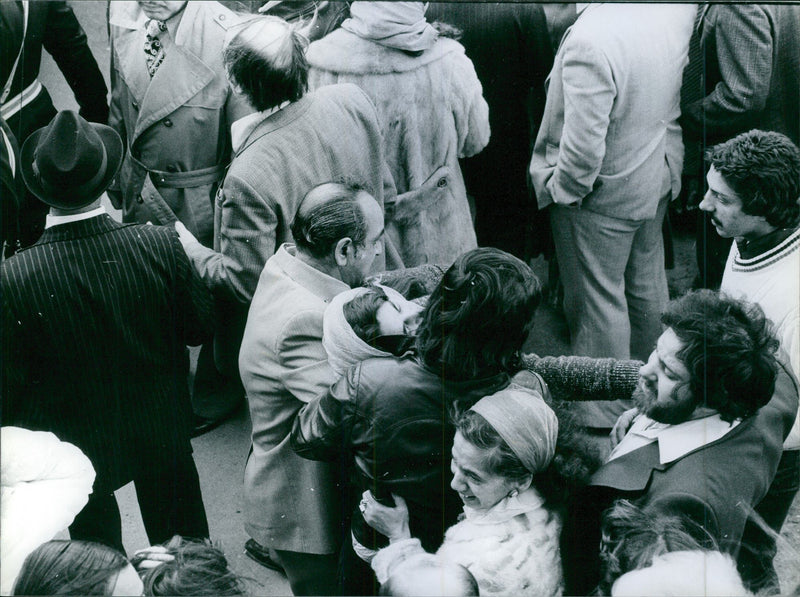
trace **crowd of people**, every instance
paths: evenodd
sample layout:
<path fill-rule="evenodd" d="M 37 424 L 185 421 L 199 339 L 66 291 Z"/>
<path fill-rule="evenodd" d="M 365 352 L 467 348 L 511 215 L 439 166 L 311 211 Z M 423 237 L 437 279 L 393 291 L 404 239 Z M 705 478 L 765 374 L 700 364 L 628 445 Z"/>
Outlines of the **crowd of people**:
<path fill-rule="evenodd" d="M 782 591 L 773 561 L 778 537 L 800 486 L 800 115 L 800 6 L 789 4 L 507 4 L 295 0 L 282 2 L 140 1 L 107 3 L 111 96 L 84 33 L 66 1 L 0 3 L 2 40 L 2 538 L 2 594 L 242 595 L 249 589 L 212 542 L 190 439 L 213 429 L 246 403 L 252 425 L 252 445 L 243 468 L 245 553 L 264 566 L 284 573 L 294 595 L 769 595 Z M 670 299 L 666 276 L 672 241 L 669 213 L 696 211 L 699 273 L 693 290 Z M 544 298 L 563 310 L 571 342 L 566 356 L 523 354 Z M 126 557 L 116 490 L 132 480 L 150 546 Z M 57 111 L 37 77 L 42 48 L 53 56 L 75 94 L 81 112 Z M 549 284 L 543 286 L 528 263 L 540 254 L 549 261 Z M 196 367 L 191 369 L 187 346 L 200 346 Z"/>

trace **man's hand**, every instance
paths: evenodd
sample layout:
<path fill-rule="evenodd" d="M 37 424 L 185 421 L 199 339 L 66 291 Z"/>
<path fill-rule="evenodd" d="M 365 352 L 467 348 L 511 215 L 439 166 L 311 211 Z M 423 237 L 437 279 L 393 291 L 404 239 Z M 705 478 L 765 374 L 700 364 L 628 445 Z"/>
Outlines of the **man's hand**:
<path fill-rule="evenodd" d="M 179 236 L 180 241 L 184 248 L 188 245 L 193 244 L 198 242 L 196 238 L 185 226 L 182 222 L 176 220 L 174 225 L 177 232 Z"/>
<path fill-rule="evenodd" d="M 612 451 L 617 446 L 628 431 L 639 412 L 637 408 L 633 408 L 622 413 L 614 425 L 610 433 L 611 447 Z"/>
<path fill-rule="evenodd" d="M 130 558 L 130 562 L 137 571 L 141 571 L 159 566 L 160 565 L 175 560 L 174 556 L 168 552 L 167 548 L 159 545 L 155 545 L 139 550 Z"/>

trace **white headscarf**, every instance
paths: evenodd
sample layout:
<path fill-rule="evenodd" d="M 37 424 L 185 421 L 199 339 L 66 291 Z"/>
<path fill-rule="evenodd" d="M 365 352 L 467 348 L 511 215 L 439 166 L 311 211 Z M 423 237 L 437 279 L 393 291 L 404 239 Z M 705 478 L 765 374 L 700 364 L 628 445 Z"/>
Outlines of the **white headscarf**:
<path fill-rule="evenodd" d="M 387 47 L 414 52 L 426 50 L 433 46 L 437 40 L 439 34 L 425 19 L 425 4 L 421 2 L 387 1 L 355 1 L 350 8 L 350 18 L 341 23 L 342 28 L 364 39 L 370 40 Z"/>
<path fill-rule="evenodd" d="M 323 314 L 323 345 L 328 355 L 328 362 L 335 374 L 340 377 L 351 365 L 370 358 L 392 356 L 391 353 L 374 348 L 357 336 L 344 316 L 343 309 L 344 305 L 353 299 L 369 291 L 368 288 L 361 287 L 340 293 L 333 298 Z"/>
<path fill-rule="evenodd" d="M 558 429 L 558 421 L 556 415 L 537 392 L 510 387 L 483 398 L 470 408 L 483 417 L 495 430 L 529 471 L 534 474 L 542 471 L 550 464 L 555 452 Z"/>

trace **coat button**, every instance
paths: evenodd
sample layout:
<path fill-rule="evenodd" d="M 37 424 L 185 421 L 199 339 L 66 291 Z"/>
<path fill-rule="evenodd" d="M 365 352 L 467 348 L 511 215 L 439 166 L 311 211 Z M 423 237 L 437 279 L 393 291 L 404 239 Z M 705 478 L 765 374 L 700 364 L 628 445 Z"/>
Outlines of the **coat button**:
<path fill-rule="evenodd" d="M 225 16 L 224 14 L 221 14 L 217 16 L 220 21 L 224 21 L 226 17 Z"/>
<path fill-rule="evenodd" d="M 447 178 L 445 177 L 441 177 L 437 182 L 437 186 L 440 188 L 446 187 L 448 183 Z"/>
<path fill-rule="evenodd" d="M 178 167 L 177 166 L 173 164 L 170 164 L 166 166 L 166 170 L 169 172 L 176 172 L 178 171 Z"/>
<path fill-rule="evenodd" d="M 171 127 L 173 126 L 173 122 L 169 119 L 165 119 L 163 122 L 163 124 L 167 127 Z"/>
<path fill-rule="evenodd" d="M 136 199 L 137 203 L 139 204 L 143 204 L 143 199 L 141 195 L 138 195 Z"/>

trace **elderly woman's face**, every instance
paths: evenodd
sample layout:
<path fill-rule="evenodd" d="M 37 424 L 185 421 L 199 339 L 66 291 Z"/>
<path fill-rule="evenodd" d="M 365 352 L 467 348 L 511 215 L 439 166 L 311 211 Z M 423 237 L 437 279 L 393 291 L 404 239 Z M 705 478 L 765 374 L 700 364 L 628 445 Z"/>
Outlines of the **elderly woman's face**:
<path fill-rule="evenodd" d="M 459 495 L 465 506 L 475 509 L 484 511 L 489 509 L 506 497 L 512 490 L 516 488 L 516 484 L 499 475 L 487 471 L 484 464 L 486 452 L 469 442 L 457 431 L 455 435 L 452 451 L 451 470 L 453 477 L 450 485 Z"/>
<path fill-rule="evenodd" d="M 378 323 L 381 335 L 414 335 L 419 325 L 423 308 L 419 304 L 407 300 L 399 293 L 386 287 L 385 291 L 389 300 L 382 303 L 376 313 L 376 319 Z"/>

